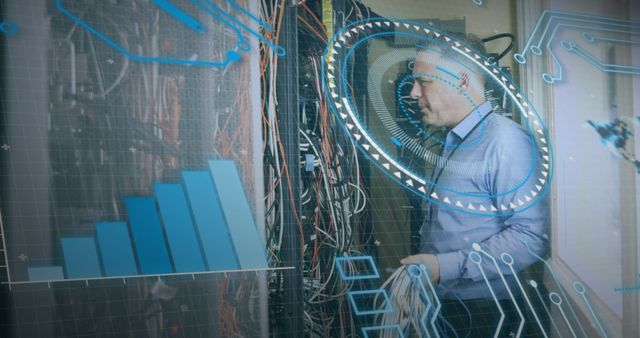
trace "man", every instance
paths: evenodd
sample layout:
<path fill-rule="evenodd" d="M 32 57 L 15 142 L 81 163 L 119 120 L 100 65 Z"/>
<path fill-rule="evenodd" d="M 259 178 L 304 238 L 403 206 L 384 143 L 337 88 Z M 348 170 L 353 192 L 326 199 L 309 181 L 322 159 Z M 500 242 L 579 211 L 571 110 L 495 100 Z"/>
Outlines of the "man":
<path fill-rule="evenodd" d="M 530 136 L 518 125 L 509 119 L 493 112 L 490 103 L 485 100 L 485 81 L 489 78 L 482 69 L 437 41 L 420 49 L 413 68 L 414 80 L 410 96 L 417 101 L 424 123 L 446 128 L 446 138 L 443 143 L 442 155 L 443 165 L 435 165 L 430 180 L 436 184 L 435 192 L 441 196 L 449 189 L 461 193 L 463 201 L 465 193 L 486 196 L 483 205 L 509 205 L 517 200 L 513 194 L 500 194 L 504 192 L 531 188 L 527 185 L 518 187 L 528 173 L 535 154 Z M 499 259 L 504 252 L 513 257 L 513 268 L 519 272 L 537 261 L 528 249 L 543 257 L 548 251 L 548 218 L 545 203 L 540 202 L 527 209 L 508 216 L 476 216 L 435 203 L 424 203 L 425 219 L 422 226 L 420 253 L 402 259 L 401 264 L 424 264 L 434 284 L 438 285 L 439 296 L 443 303 L 444 318 L 453 326 L 461 337 L 472 331 L 474 337 L 493 337 L 500 317 L 494 298 L 498 299 L 507 316 L 501 336 L 507 336 L 517 330 L 520 319 L 510 295 L 493 263 L 488 256 L 482 254 L 482 267 L 491 287 L 487 285 L 477 264 L 469 259 L 469 253 L 479 248 L 496 259 L 515 300 L 521 303 L 520 310 L 525 312 L 519 289 L 507 266 Z M 477 52 L 485 53 L 482 43 L 475 35 L 459 38 Z M 446 164 L 451 162 L 467 164 L 467 172 L 449 170 Z"/>

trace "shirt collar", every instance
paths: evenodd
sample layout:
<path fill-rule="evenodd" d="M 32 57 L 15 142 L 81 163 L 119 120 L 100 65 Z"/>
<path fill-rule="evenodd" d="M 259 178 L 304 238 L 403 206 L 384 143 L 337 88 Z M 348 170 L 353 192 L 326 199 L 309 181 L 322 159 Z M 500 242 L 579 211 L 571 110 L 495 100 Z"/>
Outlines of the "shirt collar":
<path fill-rule="evenodd" d="M 492 111 L 492 107 L 489 102 L 485 101 L 484 103 L 477 107 L 452 129 L 451 132 L 455 133 L 460 139 L 464 139 L 471 131 L 488 113 Z"/>

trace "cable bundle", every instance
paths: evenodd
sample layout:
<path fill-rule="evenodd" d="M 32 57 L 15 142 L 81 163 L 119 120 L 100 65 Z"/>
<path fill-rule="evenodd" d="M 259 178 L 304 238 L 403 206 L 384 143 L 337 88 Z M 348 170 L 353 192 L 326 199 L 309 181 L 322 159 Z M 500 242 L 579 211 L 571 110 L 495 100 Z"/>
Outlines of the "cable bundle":
<path fill-rule="evenodd" d="M 379 315 L 376 321 L 376 325 L 388 326 L 389 325 L 399 325 L 405 336 L 420 336 L 422 331 L 421 328 L 421 318 L 427 309 L 426 296 L 431 304 L 435 304 L 432 296 L 426 293 L 421 289 L 419 277 L 412 277 L 409 270 L 421 269 L 416 265 L 402 265 L 383 283 L 382 288 L 387 290 L 394 311 Z M 380 336 L 384 338 L 391 338 L 395 337 L 395 332 L 386 331 Z M 376 298 L 374 302 L 379 306 L 382 306 L 380 298 Z M 432 306 L 429 312 L 433 311 L 434 306 Z"/>
<path fill-rule="evenodd" d="M 342 133 L 328 105 L 321 83 L 321 55 L 328 39 L 327 31 L 316 13 L 321 13 L 320 2 L 307 3 L 303 1 L 298 4 L 299 42 L 299 56 L 300 159 L 300 163 L 286 163 L 278 123 L 278 111 L 276 101 L 276 87 L 277 59 L 263 51 L 261 60 L 263 100 L 263 148 L 265 156 L 265 198 L 267 245 L 271 260 L 274 266 L 281 264 L 280 251 L 285 238 L 283 219 L 283 197 L 288 195 L 291 200 L 300 199 L 299 211 L 294 204 L 290 209 L 296 214 L 303 258 L 304 309 L 305 331 L 314 336 L 356 336 L 356 328 L 349 305 L 344 296 L 354 285 L 339 280 L 334 261 L 336 256 L 364 255 L 371 238 L 371 230 L 366 228 L 363 220 L 368 217 L 367 198 L 357 152 L 353 143 Z M 265 21 L 273 24 L 273 33 L 277 38 L 281 24 L 283 9 L 279 2 L 267 3 L 263 2 L 261 11 Z M 277 318 L 279 311 L 283 306 L 281 273 L 275 272 L 270 276 L 270 298 L 275 310 L 270 312 Z M 301 176 L 301 195 L 283 188 L 281 180 L 290 180 L 289 173 L 299 169 Z M 354 15 L 361 13 L 357 7 L 349 12 Z"/>

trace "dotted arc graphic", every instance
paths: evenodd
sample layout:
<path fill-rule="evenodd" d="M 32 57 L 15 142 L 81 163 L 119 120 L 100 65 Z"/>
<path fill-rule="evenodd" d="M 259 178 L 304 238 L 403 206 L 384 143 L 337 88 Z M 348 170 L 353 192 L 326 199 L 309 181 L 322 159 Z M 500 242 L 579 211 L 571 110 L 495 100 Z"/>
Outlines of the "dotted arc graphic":
<path fill-rule="evenodd" d="M 541 200 L 548 192 L 553 173 L 553 157 L 550 140 L 540 116 L 513 80 L 492 63 L 456 39 L 427 25 L 399 19 L 378 18 L 355 22 L 343 28 L 332 37 L 323 55 L 323 85 L 331 108 L 341 126 L 362 153 L 380 170 L 403 187 L 424 198 L 443 207 L 478 216 L 509 216 L 528 209 Z M 456 191 L 450 187 L 440 187 L 423 175 L 413 171 L 383 147 L 362 123 L 358 109 L 352 102 L 347 77 L 347 65 L 355 49 L 373 39 L 393 37 L 395 35 L 402 35 L 427 42 L 440 43 L 440 47 L 449 49 L 484 71 L 490 79 L 501 86 L 521 117 L 534 151 L 529 168 L 529 175 L 523 178 L 521 184 L 508 191 L 501 191 L 493 195 L 472 194 Z M 480 202 L 498 196 L 508 196 L 511 202 L 490 204 Z M 434 164 L 445 162 L 436 153 L 426 155 Z M 440 193 L 431 193 L 437 186 Z"/>

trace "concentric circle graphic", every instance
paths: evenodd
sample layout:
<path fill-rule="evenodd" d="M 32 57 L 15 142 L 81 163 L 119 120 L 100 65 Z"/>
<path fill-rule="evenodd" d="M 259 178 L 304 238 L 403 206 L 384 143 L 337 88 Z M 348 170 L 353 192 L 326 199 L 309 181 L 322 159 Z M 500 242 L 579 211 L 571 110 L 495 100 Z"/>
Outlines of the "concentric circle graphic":
<path fill-rule="evenodd" d="M 526 210 L 542 200 L 548 191 L 553 174 L 553 157 L 549 139 L 539 114 L 511 78 L 488 60 L 455 38 L 424 24 L 398 19 L 379 18 L 355 22 L 339 30 L 330 41 L 323 55 L 323 85 L 332 111 L 340 124 L 361 152 L 385 174 L 401 185 L 419 196 L 443 207 L 478 216 L 507 216 Z M 348 79 L 349 64 L 356 49 L 376 39 L 389 40 L 395 37 L 409 38 L 419 42 L 414 46 L 434 44 L 484 72 L 485 77 L 499 85 L 515 108 L 528 135 L 534 155 L 525 164 L 529 171 L 507 190 L 489 193 L 473 193 L 458 190 L 453 186 L 444 186 L 430 180 L 425 173 L 416 172 L 386 148 L 381 137 L 388 137 L 397 147 L 404 148 L 433 166 L 459 174 L 476 175 L 479 163 L 448 159 L 429 149 L 405 133 L 392 115 L 388 106 L 382 98 L 382 88 L 385 84 L 382 74 L 391 64 L 408 60 L 416 55 L 415 48 L 394 49 L 372 63 L 369 69 L 368 86 L 370 107 L 382 123 L 388 135 L 380 136 L 379 131 L 371 132 L 363 122 L 368 112 L 359 112 L 350 95 L 352 86 Z M 472 69 L 452 57 L 439 68 L 441 75 L 426 74 L 435 80 L 454 85 L 456 77 L 454 69 L 465 67 Z M 404 77 L 395 80 L 399 84 L 411 80 Z M 411 127 L 414 131 L 422 127 L 413 121 Z"/>

